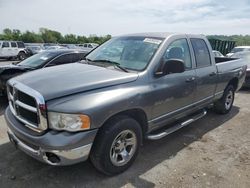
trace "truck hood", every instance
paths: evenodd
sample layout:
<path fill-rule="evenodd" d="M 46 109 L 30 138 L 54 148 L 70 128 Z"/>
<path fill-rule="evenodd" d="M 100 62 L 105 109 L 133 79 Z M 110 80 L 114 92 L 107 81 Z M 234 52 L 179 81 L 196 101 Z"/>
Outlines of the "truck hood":
<path fill-rule="evenodd" d="M 14 78 L 13 79 L 24 84 L 41 93 L 46 101 L 64 96 L 101 88 L 125 83 L 135 81 L 138 77 L 138 73 L 130 73 L 122 72 L 118 70 L 101 67 L 79 63 L 70 64 L 52 67 L 33 71 Z"/>

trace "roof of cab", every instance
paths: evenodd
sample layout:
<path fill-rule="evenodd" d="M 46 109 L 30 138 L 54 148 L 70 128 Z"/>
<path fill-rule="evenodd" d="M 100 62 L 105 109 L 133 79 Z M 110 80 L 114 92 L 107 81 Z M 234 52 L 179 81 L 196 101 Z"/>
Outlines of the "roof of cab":
<path fill-rule="evenodd" d="M 138 36 L 149 37 L 164 38 L 166 38 L 172 35 L 190 35 L 188 34 L 182 33 L 165 32 L 164 32 L 148 32 L 144 33 L 138 33 L 130 34 L 120 35 L 116 37 L 131 36 L 136 36 L 140 37 Z M 195 34 L 190 34 L 192 36 L 203 37 L 205 36 L 203 35 L 197 34 L 193 35 Z"/>

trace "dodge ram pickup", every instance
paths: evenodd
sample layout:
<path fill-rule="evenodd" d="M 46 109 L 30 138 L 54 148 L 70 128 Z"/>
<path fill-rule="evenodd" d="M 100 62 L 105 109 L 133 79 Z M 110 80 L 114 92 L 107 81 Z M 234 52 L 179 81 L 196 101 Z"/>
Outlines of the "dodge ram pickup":
<path fill-rule="evenodd" d="M 85 60 L 78 63 L 52 67 L 38 70 L 10 79 L 7 84 L 9 102 L 9 106 L 6 110 L 5 117 L 8 127 L 9 140 L 18 148 L 36 159 L 51 165 L 69 165 L 90 159 L 93 165 L 100 171 L 109 175 L 114 175 L 122 172 L 132 165 L 138 153 L 139 148 L 145 139 L 154 140 L 164 137 L 206 115 L 207 107 L 213 107 L 215 111 L 221 114 L 226 114 L 231 110 L 234 100 L 234 94 L 243 84 L 246 74 L 246 63 L 242 59 L 215 58 L 208 40 L 203 35 L 196 35 L 161 33 L 145 33 L 114 37 L 88 54 Z"/>

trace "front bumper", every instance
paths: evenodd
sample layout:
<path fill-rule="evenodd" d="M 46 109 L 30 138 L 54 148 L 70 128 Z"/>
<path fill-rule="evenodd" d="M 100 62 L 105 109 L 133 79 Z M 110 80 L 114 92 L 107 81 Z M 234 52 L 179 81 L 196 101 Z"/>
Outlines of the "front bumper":
<path fill-rule="evenodd" d="M 60 166 L 69 165 L 73 164 L 87 160 L 91 150 L 92 144 L 94 140 L 97 130 L 93 130 L 84 132 L 72 133 L 65 132 L 49 131 L 42 135 L 34 135 L 30 134 L 31 132 L 26 131 L 24 125 L 15 119 L 15 118 L 8 107 L 5 113 L 5 117 L 8 127 L 8 133 L 10 141 L 18 148 L 30 156 L 40 161 L 51 165 Z M 23 129 L 19 128 L 22 127 Z"/>

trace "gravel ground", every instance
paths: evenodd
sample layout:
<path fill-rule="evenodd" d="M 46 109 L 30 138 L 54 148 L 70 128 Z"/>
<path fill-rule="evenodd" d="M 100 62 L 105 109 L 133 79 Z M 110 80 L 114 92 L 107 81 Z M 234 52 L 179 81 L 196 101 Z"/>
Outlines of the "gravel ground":
<path fill-rule="evenodd" d="M 122 174 L 112 177 L 108 177 L 99 173 L 94 169 L 89 161 L 72 166 L 62 167 L 54 167 L 38 162 L 17 150 L 9 143 L 6 133 L 6 125 L 3 116 L 4 110 L 7 105 L 7 101 L 1 98 L 0 105 L 0 188 L 15 187 L 21 188 L 34 187 L 102 187 L 173 187 L 209 187 L 228 188 L 233 187 L 250 188 L 250 94 L 250 90 L 242 90 L 236 96 L 234 107 L 230 113 L 226 115 L 218 115 L 210 111 L 207 116 L 176 132 L 158 141 L 147 141 L 141 149 L 138 157 L 132 167 Z"/>

